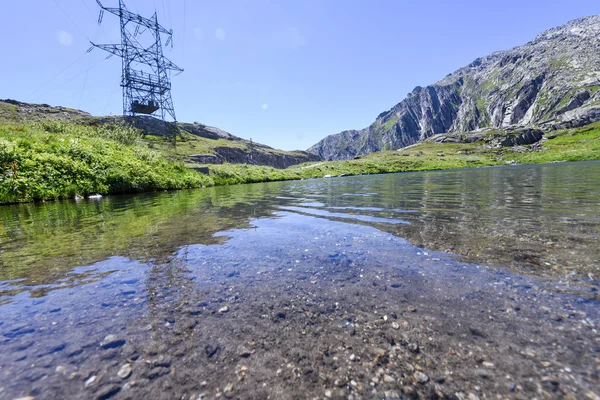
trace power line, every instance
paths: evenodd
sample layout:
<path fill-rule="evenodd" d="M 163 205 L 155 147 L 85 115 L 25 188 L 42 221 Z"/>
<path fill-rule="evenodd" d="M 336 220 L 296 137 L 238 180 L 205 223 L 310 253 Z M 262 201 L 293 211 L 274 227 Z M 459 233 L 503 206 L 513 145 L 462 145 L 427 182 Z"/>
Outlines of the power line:
<path fill-rule="evenodd" d="M 85 70 L 57 86 L 47 91 L 39 97 L 42 97 L 51 92 L 59 88 L 72 81 L 78 77 L 86 73 L 100 64 L 107 59 L 103 58 L 102 60 Z"/>
<path fill-rule="evenodd" d="M 112 99 L 112 98 L 119 88 L 118 86 L 116 87 L 115 87 L 108 98 L 108 99 L 103 111 L 103 114 L 106 115 L 106 110 L 107 110 Z"/>
<path fill-rule="evenodd" d="M 41 86 L 39 87 L 27 97 L 28 101 L 31 97 L 42 89 L 53 81 L 59 76 L 66 72 L 69 69 L 82 58 L 83 58 L 84 54 L 82 54 L 70 64 L 65 68 L 58 73 L 48 81 Z"/>
<path fill-rule="evenodd" d="M 186 0 L 183 0 L 183 8 L 184 12 L 183 19 L 183 23 L 184 27 L 183 32 L 183 66 L 185 70 L 186 62 L 186 57 L 185 59 L 186 51 L 186 35 L 187 37 L 186 30 Z"/>
<path fill-rule="evenodd" d="M 89 72 L 89 67 L 91 63 L 91 58 L 89 58 L 88 63 L 88 68 L 86 71 L 80 96 L 77 108 L 80 109 L 81 109 L 81 104 L 84 94 L 88 78 Z"/>
<path fill-rule="evenodd" d="M 70 21 L 83 35 L 89 42 L 90 40 L 83 30 L 81 29 L 60 5 L 56 0 L 52 0 L 55 4 L 64 14 Z"/>
<path fill-rule="evenodd" d="M 89 14 L 93 17 L 94 17 L 94 15 L 85 2 L 85 0 L 80 0 L 83 4 L 87 10 Z"/>

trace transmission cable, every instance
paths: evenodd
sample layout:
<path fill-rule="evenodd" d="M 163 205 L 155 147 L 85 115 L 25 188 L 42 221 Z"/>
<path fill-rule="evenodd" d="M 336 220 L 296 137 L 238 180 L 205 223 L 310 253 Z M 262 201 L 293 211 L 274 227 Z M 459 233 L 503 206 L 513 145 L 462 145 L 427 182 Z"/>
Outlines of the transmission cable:
<path fill-rule="evenodd" d="M 87 10 L 89 14 L 93 17 L 94 17 L 94 15 L 87 5 L 85 1 L 86 0 L 80 0 Z"/>
<path fill-rule="evenodd" d="M 88 69 L 86 70 L 82 88 L 78 104 L 77 108 L 80 109 L 81 109 L 81 103 L 83 99 L 84 94 L 87 83 L 90 67 L 89 69 L 91 62 L 91 58 L 89 58 L 88 61 Z"/>
<path fill-rule="evenodd" d="M 183 0 L 183 7 L 184 13 L 183 18 L 183 66 L 185 70 L 186 62 L 186 0 Z"/>
<path fill-rule="evenodd" d="M 81 55 L 65 68 L 45 83 L 39 87 L 27 97 L 27 100 L 30 100 L 32 96 L 38 92 L 49 84 L 72 67 L 75 64 L 85 56 L 85 54 L 81 54 Z"/>
<path fill-rule="evenodd" d="M 39 97 L 42 97 L 51 92 L 61 87 L 75 79 L 80 76 L 86 73 L 100 64 L 107 59 L 103 58 L 102 60 L 85 70 L 78 74 L 72 77 L 66 81 L 51 89 L 47 91 Z"/>
<path fill-rule="evenodd" d="M 70 21 L 83 35 L 88 41 L 91 41 L 87 35 L 85 33 L 75 22 L 69 15 L 60 5 L 56 0 L 52 0 L 56 5 L 64 14 Z"/>

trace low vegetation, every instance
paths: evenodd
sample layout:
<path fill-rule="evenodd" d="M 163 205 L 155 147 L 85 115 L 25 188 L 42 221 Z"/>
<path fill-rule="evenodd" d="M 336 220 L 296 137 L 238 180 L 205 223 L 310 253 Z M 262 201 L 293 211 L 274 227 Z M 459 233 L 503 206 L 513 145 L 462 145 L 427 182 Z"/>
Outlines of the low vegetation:
<path fill-rule="evenodd" d="M 188 153 L 210 151 L 211 139 L 184 137 L 175 145 L 163 137 L 141 136 L 139 131 L 122 125 L 110 126 L 88 126 L 58 122 L 42 122 L 22 124 L 8 122 L 0 125 L 0 203 L 10 203 L 62 199 L 95 194 L 129 193 L 223 185 L 315 178 L 331 176 L 387 173 L 492 166 L 496 165 L 569 161 L 600 160 L 600 122 L 585 127 L 548 133 L 541 146 L 520 146 L 513 148 L 492 148 L 483 141 L 472 143 L 423 143 L 404 149 L 375 153 L 355 160 L 307 163 L 285 169 L 237 164 L 210 165 L 210 175 L 204 175 L 186 167 L 182 161 Z"/>
<path fill-rule="evenodd" d="M 141 141 L 139 132 L 124 126 L 102 126 L 94 127 L 56 122 L 44 122 L 29 124 L 0 124 L 0 203 L 9 203 L 70 198 L 95 194 L 126 193 L 198 187 L 209 182 L 207 177 L 186 168 L 181 164 L 168 160 Z"/>

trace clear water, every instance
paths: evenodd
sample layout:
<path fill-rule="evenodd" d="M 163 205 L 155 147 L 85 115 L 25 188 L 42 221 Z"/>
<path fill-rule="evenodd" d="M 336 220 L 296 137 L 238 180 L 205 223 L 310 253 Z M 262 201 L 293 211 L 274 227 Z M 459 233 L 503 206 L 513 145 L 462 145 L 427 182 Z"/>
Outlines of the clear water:
<path fill-rule="evenodd" d="M 598 312 L 596 287 L 600 268 L 600 162 L 577 163 L 351 177 L 211 188 L 199 190 L 0 207 L 0 352 L 0 393 L 21 395 L 38 387 L 37 395 L 46 393 L 58 365 L 86 379 L 105 360 L 95 348 L 109 334 L 123 334 L 159 345 L 166 341 L 159 330 L 177 326 L 179 312 L 165 318 L 165 310 L 186 310 L 189 298 L 200 304 L 235 304 L 251 294 L 281 288 L 282 292 L 264 292 L 270 296 L 282 296 L 296 284 L 316 285 L 329 301 L 347 284 L 373 279 L 373 286 L 398 288 L 413 280 L 424 294 L 433 297 L 450 286 L 448 297 L 462 299 L 481 289 L 496 290 L 498 283 L 511 282 L 514 292 L 539 287 L 578 298 L 590 317 Z M 332 313 L 344 300 L 336 300 Z"/>

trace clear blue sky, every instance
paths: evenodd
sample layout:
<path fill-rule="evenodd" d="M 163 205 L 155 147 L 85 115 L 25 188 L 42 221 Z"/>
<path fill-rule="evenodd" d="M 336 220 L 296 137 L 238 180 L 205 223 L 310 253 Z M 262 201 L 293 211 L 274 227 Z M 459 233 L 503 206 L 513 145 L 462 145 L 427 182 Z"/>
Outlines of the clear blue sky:
<path fill-rule="evenodd" d="M 387 110 L 403 99 L 415 86 L 431 84 L 482 55 L 526 43 L 542 31 L 578 17 L 600 13 L 599 0 L 506 0 L 502 2 L 473 1 L 334 0 L 127 0 L 128 9 L 150 16 L 156 7 L 161 23 L 174 29 L 175 48 L 164 53 L 186 71 L 173 79 L 173 99 L 179 121 L 197 121 L 224 129 L 236 135 L 282 149 L 305 149 L 327 135 L 348 129 L 359 129 L 368 126 L 380 112 Z M 88 38 L 99 43 L 119 42 L 118 18 L 106 13 L 102 26 L 97 25 L 98 8 L 94 0 L 36 0 L 32 1 L 3 1 L 0 22 L 3 56 L 0 65 L 0 98 L 80 108 L 96 115 L 121 114 L 120 58 L 104 60 L 106 54 L 98 49 L 87 55 Z M 117 6 L 117 0 L 102 0 L 106 6 Z"/>

